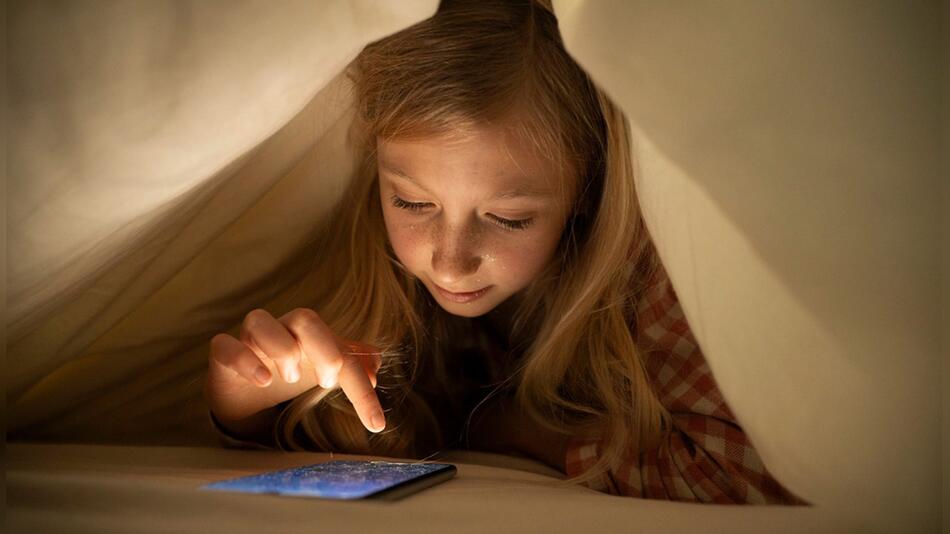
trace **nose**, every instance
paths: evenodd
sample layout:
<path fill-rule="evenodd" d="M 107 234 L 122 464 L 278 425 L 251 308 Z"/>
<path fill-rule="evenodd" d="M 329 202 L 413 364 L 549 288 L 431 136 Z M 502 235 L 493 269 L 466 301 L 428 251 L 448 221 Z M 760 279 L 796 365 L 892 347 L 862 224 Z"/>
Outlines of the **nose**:
<path fill-rule="evenodd" d="M 434 281 L 441 286 L 450 289 L 479 289 L 474 287 L 468 287 L 473 283 L 467 280 L 477 273 L 481 263 L 480 250 L 480 236 L 478 231 L 469 225 L 443 226 L 436 229 L 434 234 L 431 264 Z"/>

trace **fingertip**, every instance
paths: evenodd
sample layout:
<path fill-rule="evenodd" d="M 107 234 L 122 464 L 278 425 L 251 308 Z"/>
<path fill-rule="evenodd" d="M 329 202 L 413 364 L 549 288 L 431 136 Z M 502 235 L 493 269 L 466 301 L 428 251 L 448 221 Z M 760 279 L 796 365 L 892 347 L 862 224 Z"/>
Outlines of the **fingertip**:
<path fill-rule="evenodd" d="M 300 378 L 300 373 L 299 368 L 296 363 L 292 363 L 287 365 L 284 371 L 285 377 L 286 382 L 290 383 L 294 383 L 298 382 Z"/>
<path fill-rule="evenodd" d="M 371 418 L 371 423 L 374 428 L 369 430 L 378 433 L 384 430 L 386 425 L 384 416 L 383 416 L 382 412 L 376 412 Z"/>
<path fill-rule="evenodd" d="M 268 369 L 264 367 L 260 367 L 255 371 L 254 376 L 255 380 L 258 384 L 262 386 L 266 386 L 270 384 L 271 378 L 271 374 Z"/>

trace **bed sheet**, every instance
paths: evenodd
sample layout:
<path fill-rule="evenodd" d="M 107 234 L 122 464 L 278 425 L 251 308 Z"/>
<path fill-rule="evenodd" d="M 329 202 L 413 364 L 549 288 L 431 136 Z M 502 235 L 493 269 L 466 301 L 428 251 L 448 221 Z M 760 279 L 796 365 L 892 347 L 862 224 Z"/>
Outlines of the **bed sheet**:
<path fill-rule="evenodd" d="M 330 460 L 329 454 L 268 452 L 194 447 L 151 447 L 18 443 L 7 448 L 7 525 L 11 532 L 87 532 L 99 534 L 134 532 L 201 532 L 205 534 L 320 531 L 327 532 L 445 533 L 606 532 L 646 532 L 814 533 L 866 532 L 874 530 L 836 518 L 831 509 L 814 507 L 700 505 L 609 496 L 583 487 L 559 487 L 553 470 L 531 460 L 469 451 L 451 451 L 439 459 L 456 464 L 459 472 L 452 480 L 395 502 L 350 502 L 199 491 L 195 489 L 208 482 Z M 333 459 L 383 459 L 378 457 L 333 455 Z"/>

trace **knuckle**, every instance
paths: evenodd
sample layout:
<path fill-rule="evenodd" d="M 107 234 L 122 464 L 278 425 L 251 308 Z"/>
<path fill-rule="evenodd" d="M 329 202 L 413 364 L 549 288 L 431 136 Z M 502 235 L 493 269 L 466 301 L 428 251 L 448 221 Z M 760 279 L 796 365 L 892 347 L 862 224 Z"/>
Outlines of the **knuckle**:
<path fill-rule="evenodd" d="M 212 349 L 219 347 L 227 341 L 228 335 L 223 333 L 220 333 L 215 335 L 211 338 L 210 342 Z"/>
<path fill-rule="evenodd" d="M 220 359 L 223 352 L 229 341 L 230 336 L 223 333 L 219 333 L 211 338 L 210 345 L 209 358 L 216 359 Z"/>
<path fill-rule="evenodd" d="M 260 308 L 253 309 L 246 315 L 243 323 L 246 328 L 253 329 L 257 327 L 265 321 L 266 321 L 270 318 L 270 314 L 266 311 Z"/>
<path fill-rule="evenodd" d="M 308 328 L 321 323 L 322 321 L 318 314 L 314 310 L 307 308 L 296 308 L 289 313 L 289 321 L 294 327 L 303 328 Z"/>
<path fill-rule="evenodd" d="M 321 320 L 319 314 L 314 310 L 310 308 L 300 307 L 294 309 L 292 313 L 299 316 L 303 319 L 313 322 Z"/>

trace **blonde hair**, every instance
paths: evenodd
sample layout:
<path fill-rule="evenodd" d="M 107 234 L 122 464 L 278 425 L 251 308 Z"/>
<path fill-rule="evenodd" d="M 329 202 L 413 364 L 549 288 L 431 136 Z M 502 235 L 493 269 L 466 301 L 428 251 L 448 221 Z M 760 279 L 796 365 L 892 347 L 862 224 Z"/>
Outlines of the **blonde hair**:
<path fill-rule="evenodd" d="M 575 203 L 557 251 L 545 269 L 525 290 L 514 316 L 512 338 L 523 342 L 515 349 L 523 355 L 516 363 L 492 372 L 515 392 L 515 399 L 537 423 L 562 434 L 600 439 L 604 446 L 594 467 L 568 482 L 589 482 L 619 464 L 624 457 L 655 446 L 669 425 L 669 417 L 653 391 L 632 333 L 637 302 L 658 261 L 640 215 L 635 189 L 626 118 L 565 51 L 550 5 L 529 1 L 444 1 L 435 16 L 367 46 L 347 69 L 354 88 L 353 142 L 357 145 L 359 171 L 315 242 L 321 258 L 308 278 L 315 309 L 338 335 L 380 347 L 384 354 L 376 388 L 387 413 L 387 430 L 375 435 L 365 429 L 341 391 L 316 388 L 288 402 L 274 430 L 290 449 L 312 449 L 419 458 L 443 447 L 438 419 L 413 386 L 424 369 L 444 377 L 443 340 L 448 339 L 450 325 L 423 285 L 401 266 L 388 243 L 380 205 L 375 155 L 375 140 L 444 135 L 516 115 L 518 133 L 560 164 L 564 196 Z"/>

